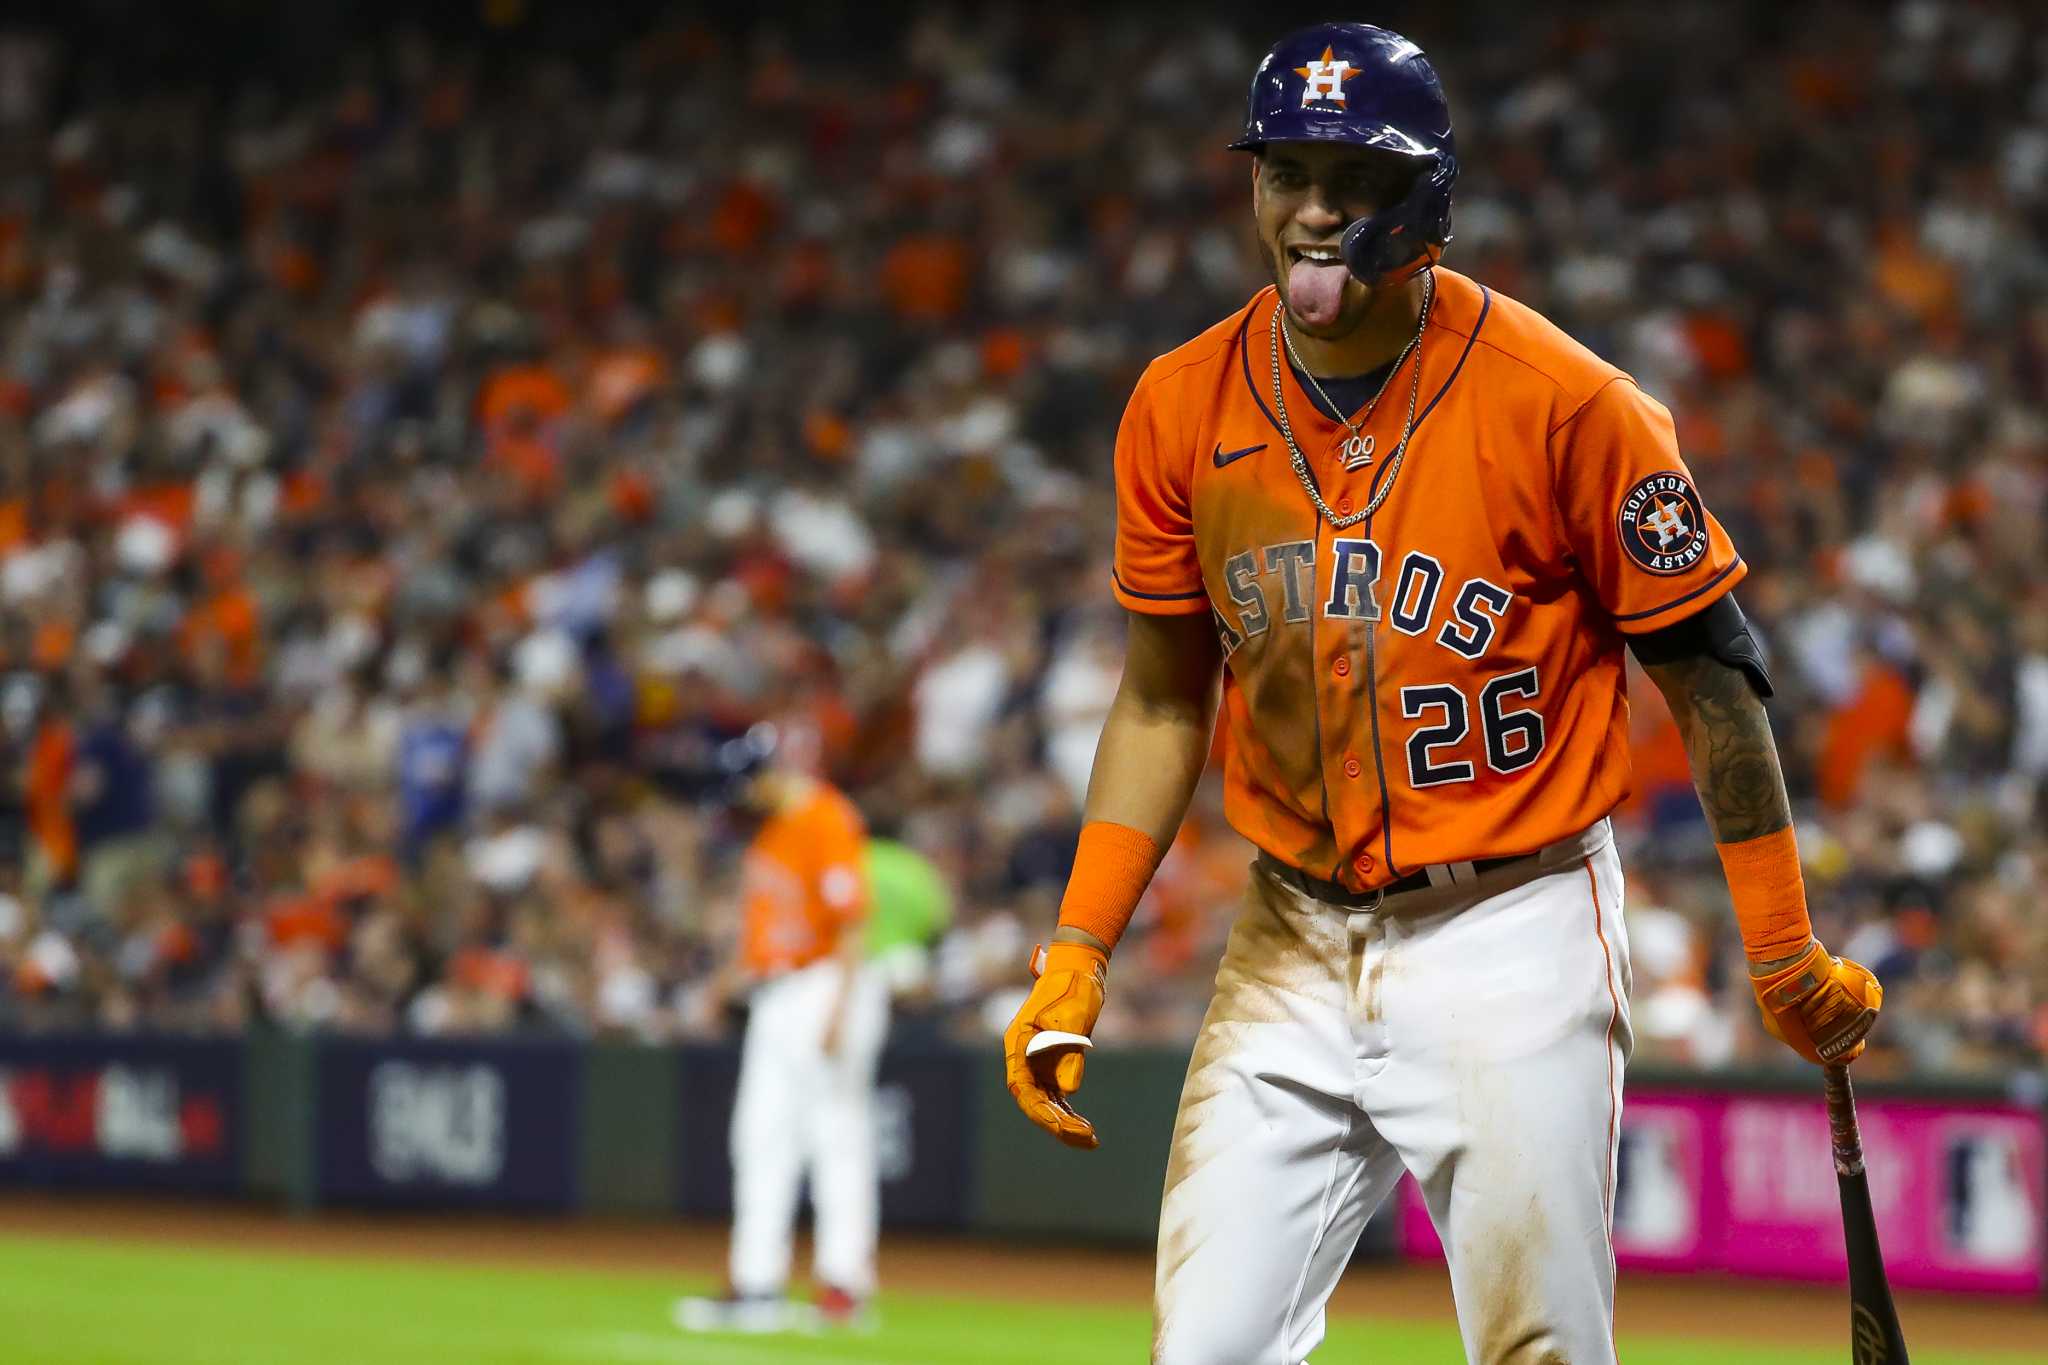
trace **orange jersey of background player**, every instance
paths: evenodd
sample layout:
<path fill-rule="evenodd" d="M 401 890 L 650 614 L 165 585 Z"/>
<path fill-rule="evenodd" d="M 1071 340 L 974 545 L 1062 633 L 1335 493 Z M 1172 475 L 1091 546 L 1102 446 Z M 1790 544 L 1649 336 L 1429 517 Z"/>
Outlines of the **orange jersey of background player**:
<path fill-rule="evenodd" d="M 1625 376 L 1530 310 L 1454 272 L 1437 268 L 1410 445 L 1390 491 L 1371 516 L 1341 531 L 1316 514 L 1293 468 L 1275 413 L 1272 350 L 1275 292 L 1266 288 L 1243 310 L 1150 364 L 1130 401 L 1117 438 L 1115 595 L 1126 608 L 1145 613 L 1211 612 L 1226 654 L 1224 698 L 1226 809 L 1233 826 L 1257 845 L 1298 869 L 1365 891 L 1432 864 L 1527 853 L 1595 823 L 1625 796 L 1629 784 L 1623 635 L 1663 628 L 1705 608 L 1739 582 L 1746 569 L 1681 462 L 1669 413 Z M 1413 363 L 1395 374 L 1365 425 L 1377 454 L 1355 472 L 1340 463 L 1347 431 L 1313 405 L 1281 354 L 1285 412 L 1330 508 L 1340 519 L 1365 508 L 1388 476 L 1407 410 Z"/>
<path fill-rule="evenodd" d="M 838 951 L 846 934 L 858 932 L 868 912 L 868 890 L 863 866 L 864 824 L 854 803 L 830 785 L 814 782 L 793 804 L 767 817 L 743 855 L 741 965 L 753 975 L 772 976 L 805 967 Z"/>

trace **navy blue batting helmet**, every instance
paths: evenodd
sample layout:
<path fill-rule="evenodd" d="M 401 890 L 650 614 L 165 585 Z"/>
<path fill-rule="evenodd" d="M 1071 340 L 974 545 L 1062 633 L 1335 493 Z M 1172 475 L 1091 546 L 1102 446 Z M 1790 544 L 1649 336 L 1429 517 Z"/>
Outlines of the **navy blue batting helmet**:
<path fill-rule="evenodd" d="M 1327 23 L 1303 29 L 1279 40 L 1256 69 L 1248 96 L 1244 132 L 1231 149 L 1259 152 L 1270 142 L 1337 142 L 1371 147 L 1415 159 L 1419 171 L 1408 194 L 1398 203 L 1348 225 L 1340 249 L 1351 272 L 1370 285 L 1394 283 L 1437 261 L 1451 237 L 1451 198 L 1458 169 L 1449 108 L 1437 73 L 1417 46 L 1397 33 L 1362 23 Z"/>

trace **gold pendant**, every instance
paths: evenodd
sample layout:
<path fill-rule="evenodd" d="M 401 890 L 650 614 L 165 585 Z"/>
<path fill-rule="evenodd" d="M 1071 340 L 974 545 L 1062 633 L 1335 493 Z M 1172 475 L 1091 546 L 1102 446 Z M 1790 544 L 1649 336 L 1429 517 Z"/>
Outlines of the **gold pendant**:
<path fill-rule="evenodd" d="M 1374 438 L 1370 435 L 1361 436 L 1353 435 L 1342 444 L 1342 463 L 1347 470 L 1354 471 L 1369 465 L 1372 461 L 1374 449 Z"/>

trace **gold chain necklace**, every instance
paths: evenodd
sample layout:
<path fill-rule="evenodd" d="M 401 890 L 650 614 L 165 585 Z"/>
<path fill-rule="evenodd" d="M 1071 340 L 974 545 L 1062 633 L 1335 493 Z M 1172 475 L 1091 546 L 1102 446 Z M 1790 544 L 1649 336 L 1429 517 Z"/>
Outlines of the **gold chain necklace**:
<path fill-rule="evenodd" d="M 1284 314 L 1281 320 L 1281 337 L 1290 361 L 1324 405 L 1351 434 L 1343 445 L 1342 461 L 1346 469 L 1353 471 L 1370 464 L 1374 450 L 1374 437 L 1361 431 L 1364 423 L 1369 422 L 1378 403 L 1405 362 L 1420 343 L 1422 333 L 1420 327 L 1389 368 L 1378 389 L 1367 404 L 1360 420 L 1354 423 L 1330 397 L 1296 352 Z"/>
<path fill-rule="evenodd" d="M 1420 345 L 1432 307 L 1435 290 L 1433 272 L 1425 273 L 1425 299 L 1415 336 L 1408 349 L 1415 351 L 1415 367 L 1402 434 L 1378 489 L 1364 509 L 1340 518 L 1325 502 L 1292 429 L 1286 406 L 1281 375 L 1281 350 L 1284 342 L 1292 355 L 1291 342 L 1285 342 L 1284 304 L 1276 299 L 1271 325 L 1270 349 L 1272 382 L 1277 421 L 1290 454 L 1290 463 L 1316 511 L 1338 531 L 1364 521 L 1380 506 L 1394 485 L 1414 427 L 1422 363 Z"/>

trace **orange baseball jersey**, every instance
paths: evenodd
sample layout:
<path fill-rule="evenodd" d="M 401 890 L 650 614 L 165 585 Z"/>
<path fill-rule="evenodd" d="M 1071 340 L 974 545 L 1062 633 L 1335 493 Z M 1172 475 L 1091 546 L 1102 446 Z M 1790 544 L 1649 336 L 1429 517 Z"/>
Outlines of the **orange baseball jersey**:
<path fill-rule="evenodd" d="M 1677 450 L 1671 415 L 1630 380 L 1525 306 L 1438 267 L 1412 438 L 1393 485 L 1371 516 L 1341 531 L 1316 513 L 1294 470 L 1274 412 L 1274 290 L 1149 366 L 1129 403 L 1117 438 L 1116 598 L 1143 613 L 1211 612 L 1225 650 L 1226 813 L 1240 833 L 1287 864 L 1363 891 L 1435 864 L 1526 853 L 1591 825 L 1621 801 L 1629 786 L 1623 635 L 1660 629 L 1703 609 L 1738 583 L 1746 567 L 1703 503 Z M 1413 373 L 1404 365 L 1364 426 L 1378 454 L 1353 472 L 1339 458 L 1348 432 L 1313 404 L 1282 357 L 1279 367 L 1286 414 L 1328 504 L 1339 520 L 1365 508 L 1389 476 Z"/>
<path fill-rule="evenodd" d="M 868 895 L 863 863 L 865 827 L 854 803 L 828 784 L 818 783 L 795 806 L 768 817 L 743 854 L 741 964 L 755 975 L 775 975 L 801 968 L 837 952 L 843 934 L 856 930 L 867 914 Z"/>

